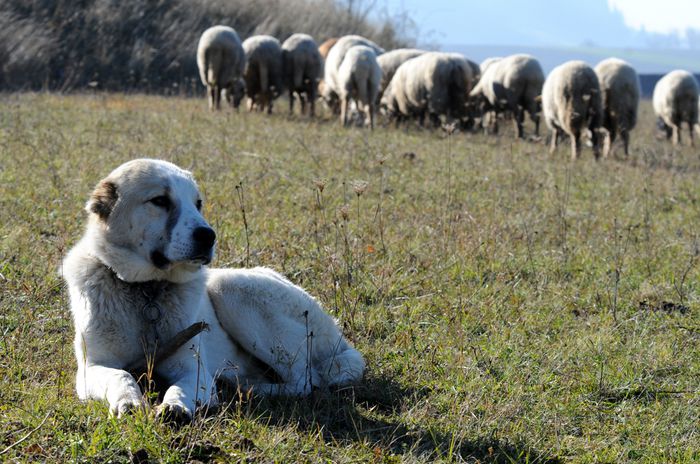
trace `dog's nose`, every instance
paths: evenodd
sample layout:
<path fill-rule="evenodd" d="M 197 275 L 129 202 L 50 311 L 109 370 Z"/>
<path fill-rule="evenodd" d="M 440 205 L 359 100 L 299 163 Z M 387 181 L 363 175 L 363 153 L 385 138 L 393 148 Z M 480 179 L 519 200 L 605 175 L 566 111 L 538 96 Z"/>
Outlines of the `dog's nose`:
<path fill-rule="evenodd" d="M 206 227 L 196 227 L 193 232 L 193 238 L 201 247 L 206 248 L 211 248 L 214 244 L 216 239 L 216 235 L 213 229 Z"/>

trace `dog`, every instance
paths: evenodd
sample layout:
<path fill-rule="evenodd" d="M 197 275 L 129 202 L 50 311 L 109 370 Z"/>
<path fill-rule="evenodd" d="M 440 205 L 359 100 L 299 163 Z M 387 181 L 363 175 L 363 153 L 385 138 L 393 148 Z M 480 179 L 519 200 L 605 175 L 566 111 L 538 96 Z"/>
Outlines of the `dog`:
<path fill-rule="evenodd" d="M 303 396 L 318 388 L 338 387 L 359 383 L 366 367 L 362 355 L 345 340 L 336 323 L 308 293 L 271 269 L 260 267 L 249 269 L 208 269 L 214 254 L 216 234 L 201 214 L 202 197 L 191 173 L 163 160 L 138 159 L 123 164 L 98 183 L 85 207 L 90 217 L 83 238 L 68 252 L 63 263 L 63 276 L 67 282 L 75 334 L 74 346 L 77 363 L 76 388 L 80 399 L 107 399 L 111 413 L 118 416 L 147 405 L 133 371 L 146 371 L 167 383 L 156 413 L 187 422 L 198 408 L 214 407 L 220 402 L 216 384 L 222 380 L 252 394 Z"/>

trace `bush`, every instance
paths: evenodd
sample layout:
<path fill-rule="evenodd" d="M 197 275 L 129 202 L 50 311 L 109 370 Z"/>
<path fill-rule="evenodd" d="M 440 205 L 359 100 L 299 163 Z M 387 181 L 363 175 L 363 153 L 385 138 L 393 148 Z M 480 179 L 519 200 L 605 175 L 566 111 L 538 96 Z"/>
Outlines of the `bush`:
<path fill-rule="evenodd" d="M 283 40 L 295 32 L 305 32 L 314 36 L 319 43 L 327 38 L 353 33 L 365 36 L 388 48 L 406 45 L 410 41 L 398 32 L 397 23 L 386 17 L 379 20 L 367 19 L 377 15 L 372 2 L 366 4 L 360 0 L 157 0 L 7 0 L 0 5 L 0 90 L 69 90 L 92 87 L 110 90 L 133 90 L 187 94 L 199 91 L 195 55 L 198 38 L 206 28 L 218 24 L 230 25 L 237 30 L 242 39 L 255 34 L 270 34 Z"/>

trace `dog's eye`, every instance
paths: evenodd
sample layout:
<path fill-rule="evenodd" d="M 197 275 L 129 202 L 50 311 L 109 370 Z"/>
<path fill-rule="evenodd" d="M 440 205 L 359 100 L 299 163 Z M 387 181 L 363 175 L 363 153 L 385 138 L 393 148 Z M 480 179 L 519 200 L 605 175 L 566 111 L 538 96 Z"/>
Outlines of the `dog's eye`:
<path fill-rule="evenodd" d="M 168 196 L 162 195 L 161 196 L 157 196 L 148 200 L 151 203 L 158 207 L 166 209 L 169 209 L 171 205 L 171 202 Z"/>
<path fill-rule="evenodd" d="M 198 211 L 201 211 L 202 207 L 202 200 L 200 199 L 199 198 L 196 202 L 196 207 Z"/>

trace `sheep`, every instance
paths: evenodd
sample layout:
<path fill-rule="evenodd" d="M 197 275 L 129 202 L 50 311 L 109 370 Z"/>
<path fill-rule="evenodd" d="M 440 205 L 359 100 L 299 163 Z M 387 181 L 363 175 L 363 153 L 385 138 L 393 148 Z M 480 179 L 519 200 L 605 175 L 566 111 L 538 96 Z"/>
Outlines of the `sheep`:
<path fill-rule="evenodd" d="M 481 66 L 477 63 L 464 57 L 469 67 L 470 67 L 472 79 L 472 88 L 477 84 L 481 77 L 482 73 Z"/>
<path fill-rule="evenodd" d="M 481 74 L 483 74 L 489 66 L 503 59 L 503 57 L 490 57 L 485 59 L 479 64 Z"/>
<path fill-rule="evenodd" d="M 209 108 L 219 110 L 223 90 L 226 98 L 237 108 L 243 96 L 244 85 L 241 79 L 245 64 L 245 56 L 239 36 L 233 28 L 226 26 L 218 25 L 205 30 L 198 43 L 197 54 L 197 63 L 201 80 L 207 89 Z"/>
<path fill-rule="evenodd" d="M 694 147 L 693 132 L 694 127 L 698 122 L 698 85 L 692 74 L 683 70 L 673 70 L 660 79 L 655 86 L 653 93 L 653 107 L 661 126 L 665 130 L 667 138 L 671 138 L 674 146 L 680 143 L 681 124 L 686 121 L 689 126 L 690 145 Z"/>
<path fill-rule="evenodd" d="M 348 50 L 338 70 L 337 80 L 338 86 L 338 96 L 340 100 L 341 114 L 340 118 L 344 127 L 348 122 L 348 107 L 351 97 L 356 103 L 357 108 L 369 117 L 368 121 L 370 128 L 374 129 L 374 117 L 378 91 L 382 75 L 374 50 L 366 45 L 355 45 Z"/>
<path fill-rule="evenodd" d="M 298 94 L 301 104 L 301 113 L 305 113 L 306 102 L 309 101 L 309 113 L 312 118 L 315 114 L 315 105 L 317 86 L 321 76 L 322 66 L 322 59 L 317 46 L 312 37 L 306 34 L 297 33 L 289 37 L 282 45 L 283 74 L 286 86 L 289 92 L 289 112 L 293 114 L 294 94 Z"/>
<path fill-rule="evenodd" d="M 408 49 L 404 48 L 390 51 L 378 56 L 377 61 L 382 71 L 382 80 L 378 97 L 380 100 L 384 91 L 388 85 L 399 66 L 410 59 L 411 59 L 426 53 L 426 51 L 418 49 Z"/>
<path fill-rule="evenodd" d="M 372 49 L 376 56 L 383 54 L 384 50 L 376 44 L 368 39 L 357 35 L 349 35 L 341 38 L 334 44 L 328 53 L 325 62 L 323 83 L 320 87 L 320 93 L 326 103 L 336 114 L 340 109 L 339 100 L 340 90 L 340 86 L 337 78 L 340 66 L 348 50 L 352 47 L 358 45 L 363 45 Z"/>
<path fill-rule="evenodd" d="M 256 107 L 260 110 L 267 108 L 268 115 L 272 112 L 273 102 L 280 94 L 282 90 L 282 50 L 279 42 L 276 38 L 266 35 L 258 35 L 247 38 L 242 44 L 247 60 L 244 73 L 247 94 L 249 98 L 249 111 Z"/>
<path fill-rule="evenodd" d="M 331 48 L 336 44 L 339 39 L 340 38 L 334 37 L 336 38 L 330 38 L 323 42 L 318 48 L 318 50 L 323 60 L 325 60 Z"/>
<path fill-rule="evenodd" d="M 483 99 L 474 98 L 468 98 L 467 103 L 468 115 L 465 127 L 470 129 L 476 125 L 476 120 L 479 119 L 478 126 L 481 129 L 485 129 L 490 126 L 489 121 L 496 121 L 496 115 L 489 111 L 485 111 Z M 490 57 L 485 59 L 479 64 L 474 63 L 470 61 L 472 65 L 472 71 L 475 75 L 473 81 L 473 88 L 476 87 L 481 80 L 481 77 L 489 66 L 502 59 L 502 57 Z"/>
<path fill-rule="evenodd" d="M 440 117 L 444 116 L 447 122 L 465 115 L 465 99 L 471 87 L 472 77 L 471 68 L 464 57 L 458 54 L 437 52 L 428 52 L 405 62 L 399 67 L 384 93 L 381 104 L 390 117 L 395 118 L 397 125 L 408 117 L 417 116 L 421 125 L 424 125 L 426 115 L 437 125 L 440 121 Z"/>
<path fill-rule="evenodd" d="M 475 106 L 480 107 L 484 112 L 493 111 L 497 113 L 510 112 L 514 115 L 514 122 L 518 138 L 524 138 L 523 124 L 525 111 L 529 113 L 530 117 L 535 124 L 535 134 L 539 135 L 539 101 L 544 80 L 544 74 L 538 61 L 530 55 L 518 54 L 500 59 L 494 59 L 485 66 L 480 80 L 470 93 L 470 98 L 475 102 Z M 494 131 L 498 130 L 497 121 L 494 117 Z"/>
<path fill-rule="evenodd" d="M 548 126 L 552 131 L 550 154 L 554 152 L 557 146 L 559 136 L 563 132 L 569 135 L 571 139 L 571 158 L 576 159 L 580 152 L 581 145 L 580 138 L 582 133 L 587 129 L 591 131 L 594 154 L 597 160 L 600 155 L 598 143 L 598 133 L 602 111 L 602 107 L 599 83 L 594 70 L 583 61 L 569 61 L 553 69 L 545 80 L 542 92 L 542 99 L 543 115 Z"/>
<path fill-rule="evenodd" d="M 625 156 L 629 155 L 629 143 L 630 137 L 629 132 L 636 126 L 638 108 L 640 97 L 640 80 L 635 70 L 628 62 L 615 58 L 609 58 L 598 63 L 594 69 L 598 78 L 601 92 L 603 112 L 602 117 L 602 125 L 606 130 L 602 156 L 608 157 L 615 138 L 618 133 L 623 141 Z"/>
<path fill-rule="evenodd" d="M 480 113 L 473 103 L 467 98 L 465 113 L 460 126 L 466 130 L 472 130 L 477 124 L 477 118 L 482 115 Z M 471 84 L 472 88 L 477 85 L 481 78 L 482 71 L 480 65 L 477 63 L 464 57 L 471 71 Z M 480 127 L 481 123 L 479 123 Z"/>

